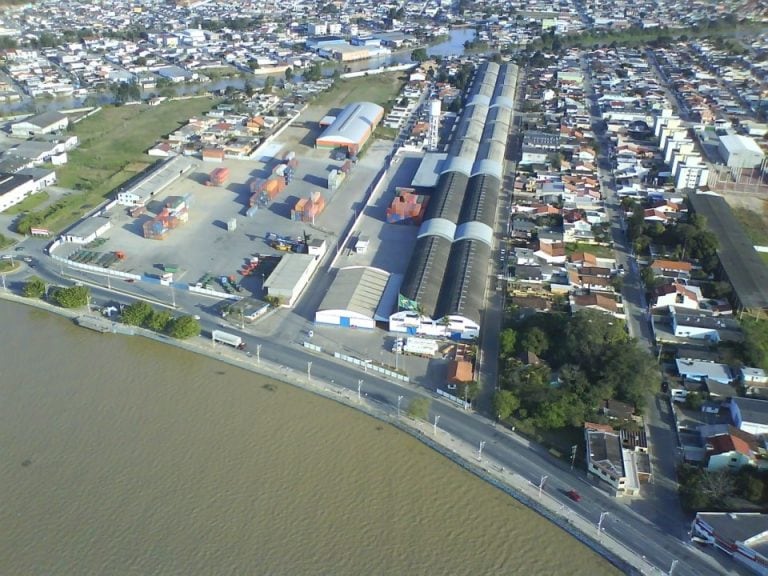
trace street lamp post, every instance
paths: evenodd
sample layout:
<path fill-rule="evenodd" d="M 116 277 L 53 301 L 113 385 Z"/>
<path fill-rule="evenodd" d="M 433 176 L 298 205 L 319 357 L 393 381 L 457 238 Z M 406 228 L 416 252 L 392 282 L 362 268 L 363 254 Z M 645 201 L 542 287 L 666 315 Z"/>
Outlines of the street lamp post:
<path fill-rule="evenodd" d="M 482 451 L 486 443 L 485 441 L 480 441 L 479 445 L 478 454 L 478 461 L 482 461 Z"/>
<path fill-rule="evenodd" d="M 600 515 L 599 521 L 597 525 L 597 533 L 599 539 L 602 529 L 602 525 L 605 518 L 609 513 L 610 512 L 602 512 Z"/>
<path fill-rule="evenodd" d="M 363 380 L 359 379 L 361 380 L 358 380 L 357 390 L 358 402 L 362 401 L 361 400 L 361 387 L 363 383 Z"/>
<path fill-rule="evenodd" d="M 397 398 L 397 417 L 399 420 L 400 416 L 400 408 L 403 397 L 404 396 L 400 395 Z"/>
<path fill-rule="evenodd" d="M 0 276 L 0 277 L 2 280 L 2 287 L 4 291 L 7 291 L 5 279 L 5 275 Z"/>
<path fill-rule="evenodd" d="M 256 346 L 257 364 L 260 364 L 260 354 L 261 344 L 257 344 Z"/>
<path fill-rule="evenodd" d="M 311 382 L 311 369 L 312 363 L 313 362 L 309 361 L 307 363 L 307 374 L 308 382 Z"/>
<path fill-rule="evenodd" d="M 673 560 L 669 571 L 668 574 L 668 576 L 672 576 L 673 574 L 673 572 L 676 567 L 678 563 L 678 560 L 676 559 L 674 560 Z"/>
<path fill-rule="evenodd" d="M 543 475 L 540 480 L 540 482 L 538 488 L 538 495 L 539 499 L 541 499 L 543 487 L 545 482 L 548 478 L 548 476 L 547 475 Z"/>
<path fill-rule="evenodd" d="M 437 415 L 434 417 L 433 430 L 433 435 L 436 436 L 437 434 L 437 428 L 440 417 L 441 416 Z"/>
<path fill-rule="evenodd" d="M 573 470 L 574 469 L 575 459 L 578 447 L 577 445 L 573 445 L 571 448 L 571 470 Z"/>

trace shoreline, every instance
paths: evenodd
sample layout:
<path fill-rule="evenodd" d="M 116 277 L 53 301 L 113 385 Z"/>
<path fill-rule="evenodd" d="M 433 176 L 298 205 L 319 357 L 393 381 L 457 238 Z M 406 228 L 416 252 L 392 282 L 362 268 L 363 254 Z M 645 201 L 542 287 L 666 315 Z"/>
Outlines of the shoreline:
<path fill-rule="evenodd" d="M 256 361 L 253 357 L 242 358 L 233 350 L 221 347 L 209 348 L 199 342 L 179 340 L 138 327 L 133 327 L 137 336 L 141 336 L 159 343 L 165 344 L 246 370 L 263 377 L 304 390 L 318 396 L 341 404 L 394 427 L 434 450 L 471 474 L 495 487 L 566 532 L 616 568 L 626 574 L 641 574 L 645 573 L 589 535 L 594 528 L 578 516 L 563 517 L 524 491 L 527 482 L 519 476 L 487 461 L 478 463 L 476 457 L 470 456 L 476 451 L 473 447 L 463 446 L 451 447 L 432 438 L 423 428 L 432 428 L 429 423 L 411 419 L 407 416 L 398 417 L 385 408 L 376 406 L 368 399 L 358 403 L 351 391 L 327 382 L 308 383 L 294 373 L 282 371 L 267 360 Z M 49 312 L 74 322 L 77 317 L 87 314 L 76 310 L 59 308 L 41 300 L 31 299 L 8 292 L 0 291 L 0 299 L 10 303 L 18 304 Z"/>

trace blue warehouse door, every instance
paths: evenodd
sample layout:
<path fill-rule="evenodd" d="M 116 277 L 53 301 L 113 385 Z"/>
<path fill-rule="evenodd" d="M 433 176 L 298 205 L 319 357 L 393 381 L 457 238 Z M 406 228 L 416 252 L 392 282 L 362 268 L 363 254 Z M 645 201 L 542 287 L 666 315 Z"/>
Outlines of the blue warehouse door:
<path fill-rule="evenodd" d="M 340 317 L 340 326 L 343 327 L 350 327 L 351 323 L 350 322 L 350 318 L 348 317 Z"/>
<path fill-rule="evenodd" d="M 415 335 L 417 332 L 417 327 L 409 327 L 411 326 L 407 327 L 407 334 L 411 335 Z"/>

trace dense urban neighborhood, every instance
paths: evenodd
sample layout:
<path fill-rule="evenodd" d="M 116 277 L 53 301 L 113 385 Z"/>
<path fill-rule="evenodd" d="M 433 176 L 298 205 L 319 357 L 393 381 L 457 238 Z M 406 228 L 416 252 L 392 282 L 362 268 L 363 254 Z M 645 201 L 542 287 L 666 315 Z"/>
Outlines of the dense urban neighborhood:
<path fill-rule="evenodd" d="M 103 4 L 43 1 L 6 8 L 0 17 L 0 95 L 6 115 L 0 137 L 0 272 L 3 296 L 56 311 L 97 332 L 147 336 L 236 363 L 308 387 L 320 379 L 362 399 L 363 386 L 405 428 L 440 446 L 440 428 L 477 450 L 475 473 L 501 487 L 589 545 L 626 573 L 768 574 L 768 13 L 759 2 L 740 0 L 727 7 L 706 0 L 618 2 L 466 2 L 237 4 L 181 1 Z"/>

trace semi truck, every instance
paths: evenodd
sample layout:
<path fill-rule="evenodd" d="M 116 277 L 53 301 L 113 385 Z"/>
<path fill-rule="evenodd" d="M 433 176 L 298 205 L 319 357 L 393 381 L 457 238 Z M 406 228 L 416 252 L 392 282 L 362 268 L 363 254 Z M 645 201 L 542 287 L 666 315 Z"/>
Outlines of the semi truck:
<path fill-rule="evenodd" d="M 228 344 L 240 350 L 245 349 L 246 345 L 242 338 L 239 336 L 232 334 L 219 330 L 212 330 L 212 340 L 214 343 L 217 342 Z"/>

